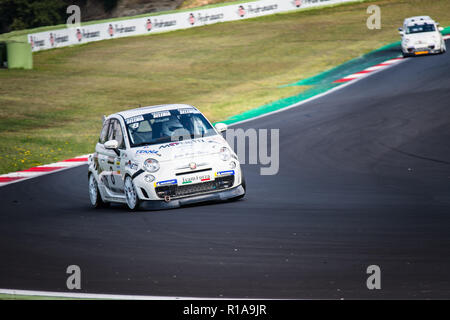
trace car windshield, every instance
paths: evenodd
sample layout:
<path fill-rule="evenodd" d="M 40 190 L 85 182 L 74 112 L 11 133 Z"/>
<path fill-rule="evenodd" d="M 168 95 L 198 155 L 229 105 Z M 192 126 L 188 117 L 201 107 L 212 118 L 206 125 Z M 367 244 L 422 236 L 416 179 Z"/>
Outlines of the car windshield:
<path fill-rule="evenodd" d="M 435 26 L 432 24 L 424 24 L 422 25 L 416 25 L 408 27 L 407 26 L 406 34 L 410 34 L 426 32 L 431 32 L 435 31 Z"/>
<path fill-rule="evenodd" d="M 162 111 L 140 115 L 125 119 L 131 147 L 164 143 L 172 141 L 186 140 L 215 135 L 217 134 L 215 130 L 200 112 L 192 108 L 181 109 Z"/>

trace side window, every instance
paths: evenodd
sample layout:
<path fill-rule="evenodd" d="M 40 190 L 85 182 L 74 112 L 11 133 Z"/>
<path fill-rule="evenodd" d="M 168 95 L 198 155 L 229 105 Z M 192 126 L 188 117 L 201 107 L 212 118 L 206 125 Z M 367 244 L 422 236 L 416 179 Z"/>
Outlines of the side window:
<path fill-rule="evenodd" d="M 120 123 L 117 119 L 112 119 L 111 122 L 111 124 L 108 135 L 108 140 L 117 140 L 119 144 L 119 148 L 123 148 L 124 146 L 123 134 L 122 131 Z"/>
<path fill-rule="evenodd" d="M 107 140 L 108 129 L 110 121 L 108 119 L 104 124 L 101 131 L 99 139 L 99 143 L 104 144 Z"/>

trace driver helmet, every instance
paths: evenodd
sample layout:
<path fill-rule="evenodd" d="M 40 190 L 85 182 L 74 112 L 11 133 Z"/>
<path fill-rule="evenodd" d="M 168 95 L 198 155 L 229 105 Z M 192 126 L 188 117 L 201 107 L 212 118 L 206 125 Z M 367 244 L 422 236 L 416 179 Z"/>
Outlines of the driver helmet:
<path fill-rule="evenodd" d="M 161 128 L 162 136 L 172 136 L 172 135 L 176 130 L 184 128 L 180 121 L 177 118 L 173 117 L 172 117 L 168 120 L 163 122 Z"/>

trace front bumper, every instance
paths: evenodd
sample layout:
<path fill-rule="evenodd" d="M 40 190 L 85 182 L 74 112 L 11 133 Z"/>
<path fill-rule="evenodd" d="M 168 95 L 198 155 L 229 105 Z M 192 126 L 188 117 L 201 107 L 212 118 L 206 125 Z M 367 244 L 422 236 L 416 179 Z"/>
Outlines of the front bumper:
<path fill-rule="evenodd" d="M 441 52 L 441 48 L 437 46 L 433 45 L 429 45 L 431 46 L 417 47 L 403 47 L 402 50 L 405 56 L 414 56 L 432 54 L 436 54 Z"/>
<path fill-rule="evenodd" d="M 220 166 L 216 165 L 212 165 L 201 167 L 194 171 L 185 169 L 179 170 L 175 170 L 167 167 L 161 168 L 159 174 L 154 174 L 155 178 L 152 182 L 146 182 L 145 177 L 149 174 L 142 170 L 140 170 L 131 176 L 136 187 L 139 199 L 144 201 L 147 200 L 153 201 L 164 200 L 167 196 L 174 200 L 189 197 L 193 197 L 214 192 L 222 192 L 239 186 L 242 182 L 242 173 L 239 164 L 233 169 L 227 169 L 229 163 L 220 163 Z M 197 178 L 206 178 L 200 182 L 199 179 L 189 182 L 194 175 Z"/>
<path fill-rule="evenodd" d="M 176 208 L 187 205 L 204 202 L 214 202 L 223 201 L 239 197 L 244 195 L 245 191 L 242 185 L 238 185 L 240 186 L 236 187 L 222 191 L 198 195 L 184 198 L 174 199 L 167 202 L 163 200 L 146 200 L 141 202 L 140 209 L 149 210 L 158 210 L 165 209 Z"/>

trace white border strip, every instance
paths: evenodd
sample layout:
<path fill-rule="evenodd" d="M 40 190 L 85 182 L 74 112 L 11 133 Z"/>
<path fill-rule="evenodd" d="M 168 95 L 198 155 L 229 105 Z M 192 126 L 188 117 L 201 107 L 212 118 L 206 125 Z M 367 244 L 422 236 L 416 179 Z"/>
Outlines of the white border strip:
<path fill-rule="evenodd" d="M 192 297 L 158 296 L 136 295 L 127 295 L 105 294 L 100 294 L 68 292 L 59 292 L 41 291 L 27 290 L 5 289 L 0 289 L 0 294 L 4 294 L 11 295 L 40 297 L 61 298 L 86 299 L 101 299 L 124 300 L 278 300 L 280 299 L 240 298 L 221 298 L 199 297 Z"/>

